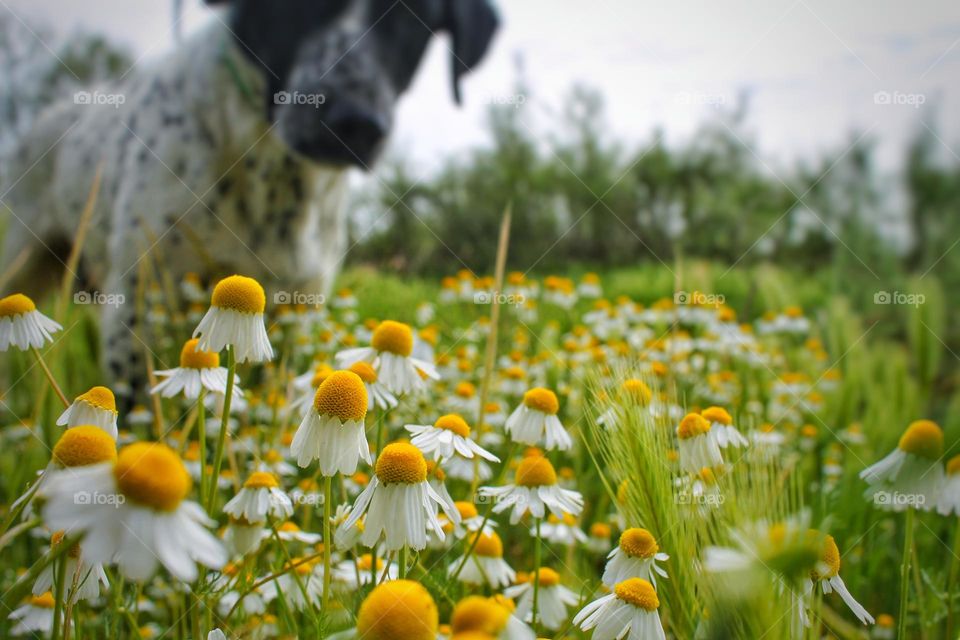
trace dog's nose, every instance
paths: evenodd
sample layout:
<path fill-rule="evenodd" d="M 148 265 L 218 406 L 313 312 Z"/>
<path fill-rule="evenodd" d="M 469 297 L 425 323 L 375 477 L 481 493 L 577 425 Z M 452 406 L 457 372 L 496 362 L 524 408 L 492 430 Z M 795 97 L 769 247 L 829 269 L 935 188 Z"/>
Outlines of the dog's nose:
<path fill-rule="evenodd" d="M 368 109 L 363 108 L 345 101 L 337 101 L 329 106 L 324 118 L 325 124 L 347 150 L 362 162 L 366 163 L 372 158 L 387 134 L 387 124 L 384 118 Z"/>

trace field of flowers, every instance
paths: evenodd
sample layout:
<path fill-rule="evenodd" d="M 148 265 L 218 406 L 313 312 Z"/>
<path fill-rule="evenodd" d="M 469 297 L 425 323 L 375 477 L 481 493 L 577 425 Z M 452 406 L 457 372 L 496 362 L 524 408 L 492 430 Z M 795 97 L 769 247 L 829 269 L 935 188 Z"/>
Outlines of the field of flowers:
<path fill-rule="evenodd" d="M 669 268 L 648 266 L 602 274 L 478 276 L 465 271 L 433 284 L 358 268 L 342 275 L 339 290 L 321 304 L 299 292 L 276 292 L 240 275 L 204 287 L 197 278 L 151 285 L 135 303 L 150 309 L 151 326 L 138 336 L 148 356 L 151 392 L 147 403 L 120 412 L 96 365 L 96 313 L 62 295 L 37 309 L 25 291 L 0 299 L 1 411 L 0 637 L 104 638 L 363 638 L 381 640 L 584 638 L 957 638 L 960 630 L 960 458 L 957 443 L 960 404 L 939 386 L 947 321 L 943 295 L 932 278 L 913 287 L 924 292 L 923 305 L 865 307 L 828 293 L 830 276 L 692 263 Z"/>

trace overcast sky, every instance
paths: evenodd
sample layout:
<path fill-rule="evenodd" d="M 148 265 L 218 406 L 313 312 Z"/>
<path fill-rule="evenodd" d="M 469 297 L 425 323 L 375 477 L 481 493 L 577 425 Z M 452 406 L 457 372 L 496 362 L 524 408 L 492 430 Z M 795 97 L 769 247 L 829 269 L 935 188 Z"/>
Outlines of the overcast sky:
<path fill-rule="evenodd" d="M 571 84 L 579 81 L 600 89 L 607 97 L 610 134 L 626 140 L 649 140 L 656 126 L 662 126 L 669 141 L 687 141 L 701 121 L 716 114 L 718 104 L 730 104 L 739 92 L 749 91 L 752 106 L 749 122 L 759 153 L 774 169 L 829 149 L 842 150 L 852 130 L 878 138 L 881 164 L 894 167 L 906 139 L 920 127 L 929 126 L 942 138 L 944 156 L 960 157 L 960 3 L 955 0 L 867 0 L 840 2 L 832 0 L 681 0 L 674 2 L 623 0 L 499 0 L 504 25 L 491 56 L 465 83 L 466 106 L 458 110 L 449 99 L 448 42 L 435 40 L 413 86 L 400 108 L 393 148 L 428 168 L 437 157 L 485 140 L 481 116 L 488 102 L 510 100 L 518 54 L 523 55 L 525 74 L 534 89 L 520 108 L 525 122 L 534 130 L 549 129 Z M 104 32 L 145 59 L 159 56 L 172 45 L 170 1 L 151 0 L 0 0 L 0 10 L 42 20 L 63 33 L 76 28 Z M 198 0 L 186 0 L 185 31 L 190 32 L 212 18 Z"/>

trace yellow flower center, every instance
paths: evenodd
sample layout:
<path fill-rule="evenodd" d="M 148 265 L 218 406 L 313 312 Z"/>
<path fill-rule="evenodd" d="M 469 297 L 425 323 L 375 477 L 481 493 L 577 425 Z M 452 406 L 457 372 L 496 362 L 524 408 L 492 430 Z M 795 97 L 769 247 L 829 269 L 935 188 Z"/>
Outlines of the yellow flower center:
<path fill-rule="evenodd" d="M 546 414 L 553 415 L 557 414 L 559 410 L 559 403 L 557 397 L 553 391 L 545 388 L 534 388 L 527 391 L 524 395 L 523 402 L 528 408 L 536 410 Z"/>
<path fill-rule="evenodd" d="M 314 400 L 314 407 L 318 414 L 334 416 L 342 421 L 360 421 L 364 419 L 367 411 L 368 399 L 366 388 L 360 376 L 350 371 L 335 371 L 327 376 L 325 380 L 318 387 Z"/>
<path fill-rule="evenodd" d="M 88 404 L 100 409 L 117 413 L 116 408 L 115 397 L 111 390 L 103 386 L 95 386 L 83 394 L 77 397 L 76 400 L 82 400 Z"/>
<path fill-rule="evenodd" d="M 214 352 L 197 350 L 197 345 L 200 339 L 190 339 L 184 345 L 181 351 L 180 358 L 180 365 L 182 368 L 201 369 L 209 369 L 219 367 L 219 355 Z"/>
<path fill-rule="evenodd" d="M 623 382 L 622 388 L 628 398 L 642 405 L 646 405 L 652 399 L 652 392 L 648 386 L 641 379 L 629 379 Z"/>
<path fill-rule="evenodd" d="M 280 526 L 279 529 L 280 532 L 289 533 L 298 533 L 302 530 L 294 523 L 290 521 L 287 521 Z M 249 486 L 249 478 L 245 486 Z"/>
<path fill-rule="evenodd" d="M 658 552 L 659 548 L 655 539 L 648 530 L 641 528 L 629 528 L 620 535 L 619 546 L 622 551 L 631 557 L 646 558 L 651 558 Z"/>
<path fill-rule="evenodd" d="M 473 518 L 478 516 L 478 511 L 473 503 L 464 501 L 457 501 L 453 504 L 457 508 L 462 520 Z"/>
<path fill-rule="evenodd" d="M 413 334 L 409 325 L 395 321 L 387 320 L 380 323 L 374 331 L 371 343 L 374 349 L 380 352 L 387 352 L 406 357 L 411 355 L 413 347 Z"/>
<path fill-rule="evenodd" d="M 884 613 L 877 615 L 876 622 L 878 627 L 882 628 L 893 629 L 895 625 L 895 619 L 891 615 Z"/>
<path fill-rule="evenodd" d="M 655 591 L 651 583 L 641 578 L 630 578 L 616 584 L 614 588 L 614 592 L 617 598 L 638 608 L 641 608 L 649 612 L 655 611 L 659 606 L 659 600 Z"/>
<path fill-rule="evenodd" d="M 684 417 L 677 428 L 677 435 L 679 439 L 683 440 L 706 434 L 711 428 L 710 424 L 701 414 L 691 413 Z"/>
<path fill-rule="evenodd" d="M 456 414 L 448 414 L 440 417 L 436 422 L 434 426 L 439 429 L 449 430 L 464 438 L 470 437 L 470 428 L 463 418 Z"/>
<path fill-rule="evenodd" d="M 28 297 L 22 294 L 17 293 L 0 299 L 0 317 L 12 317 L 35 311 L 36 307 L 33 301 Z"/>
<path fill-rule="evenodd" d="M 51 609 L 55 608 L 55 600 L 51 592 L 48 591 L 38 596 L 33 596 L 29 599 L 31 605 L 38 608 Z"/>
<path fill-rule="evenodd" d="M 733 421 L 731 416 L 724 408 L 716 406 L 712 406 L 701 412 L 703 418 L 712 423 L 719 423 L 725 425 L 731 425 Z"/>
<path fill-rule="evenodd" d="M 838 547 L 833 537 L 829 535 L 824 535 L 822 541 L 821 556 L 820 560 L 828 569 L 826 573 L 821 576 L 824 578 L 830 578 L 838 575 L 841 563 L 840 554 Z M 818 537 L 820 532 L 814 532 Z"/>
<path fill-rule="evenodd" d="M 603 539 L 609 539 L 611 532 L 611 528 L 607 523 L 597 523 L 591 524 L 590 531 L 591 536 Z"/>
<path fill-rule="evenodd" d="M 174 511 L 190 491 L 192 482 L 190 476 L 178 455 L 164 443 L 133 443 L 120 451 L 114 473 L 120 491 L 134 502 L 151 507 L 160 511 Z"/>
<path fill-rule="evenodd" d="M 556 484 L 557 480 L 557 475 L 553 466 L 547 458 L 543 456 L 528 456 L 523 459 L 518 466 L 515 476 L 515 483 L 520 486 L 528 487 L 551 486 Z"/>
<path fill-rule="evenodd" d="M 541 567 L 536 575 L 539 583 L 540 587 L 551 587 L 559 585 L 560 581 L 560 577 L 557 572 L 547 567 Z"/>
<path fill-rule="evenodd" d="M 399 483 L 408 484 L 413 484 L 425 481 L 427 476 L 427 464 L 420 450 L 409 443 L 398 442 L 387 445 L 382 451 L 376 462 L 375 471 L 380 482 L 387 484 Z"/>
<path fill-rule="evenodd" d="M 393 580 L 381 584 L 372 590 L 360 606 L 357 617 L 357 636 L 365 640 L 435 640 L 439 622 L 438 610 L 435 603 L 427 590 L 421 584 L 407 580 Z"/>
<path fill-rule="evenodd" d="M 358 361 L 349 367 L 349 370 L 359 376 L 363 382 L 370 384 L 375 383 L 378 378 L 377 374 L 373 366 L 366 362 L 362 361 Z"/>
<path fill-rule="evenodd" d="M 482 557 L 487 557 L 500 558 L 503 554 L 503 549 L 502 542 L 499 536 L 496 532 L 491 531 L 489 534 L 478 532 L 472 537 L 477 540 L 474 549 L 475 554 Z"/>
<path fill-rule="evenodd" d="M 946 465 L 946 472 L 948 475 L 952 475 L 960 473 L 960 455 L 956 455 L 949 460 Z"/>
<path fill-rule="evenodd" d="M 470 632 L 480 632 L 494 637 L 504 630 L 509 619 L 509 612 L 490 598 L 475 595 L 464 598 L 455 605 L 451 616 L 451 624 L 453 633 Z"/>
<path fill-rule="evenodd" d="M 516 380 L 521 380 L 525 379 L 526 375 L 525 371 L 521 367 L 517 366 L 511 366 L 504 370 L 504 375 L 507 379 Z"/>
<path fill-rule="evenodd" d="M 457 384 L 454 391 L 457 396 L 467 399 L 473 398 L 476 392 L 476 388 L 472 383 L 464 381 Z"/>
<path fill-rule="evenodd" d="M 266 489 L 277 488 L 279 484 L 275 476 L 269 472 L 258 471 L 251 474 L 244 484 L 244 488 L 255 489 Z"/>
<path fill-rule="evenodd" d="M 938 460 L 942 454 L 944 445 L 943 432 L 937 424 L 929 420 L 919 420 L 910 424 L 900 439 L 898 446 L 902 451 L 930 460 Z"/>
<path fill-rule="evenodd" d="M 224 309 L 229 309 L 243 313 L 252 314 L 264 313 L 266 298 L 263 288 L 255 279 L 238 275 L 233 275 L 219 281 L 215 287 L 212 296 L 212 305 Z"/>
<path fill-rule="evenodd" d="M 91 465 L 113 460 L 117 458 L 116 444 L 110 435 L 98 427 L 90 425 L 84 425 L 67 429 L 60 437 L 53 450 L 53 457 L 56 462 L 65 467 L 75 467 Z"/>
<path fill-rule="evenodd" d="M 360 571 L 370 571 L 372 568 L 373 558 L 372 554 L 364 554 L 357 560 L 358 567 Z M 379 571 L 383 566 L 383 559 L 378 557 L 376 560 L 376 567 Z"/>

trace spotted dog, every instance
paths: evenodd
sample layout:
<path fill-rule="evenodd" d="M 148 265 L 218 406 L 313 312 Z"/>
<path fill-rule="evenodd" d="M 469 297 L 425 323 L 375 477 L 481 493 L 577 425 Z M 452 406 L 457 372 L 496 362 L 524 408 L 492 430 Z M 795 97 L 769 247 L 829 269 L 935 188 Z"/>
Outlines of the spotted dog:
<path fill-rule="evenodd" d="M 488 0 L 221 0 L 222 16 L 157 64 L 139 68 L 118 85 L 97 87 L 44 110 L 5 172 L 5 265 L 19 265 L 13 286 L 32 294 L 57 284 L 98 166 L 103 177 L 77 275 L 84 285 L 125 303 L 102 306 L 102 356 L 108 375 L 120 389 L 143 389 L 145 369 L 139 336 L 145 322 L 134 305 L 146 255 L 176 279 L 191 271 L 214 277 L 235 272 L 258 277 L 268 292 L 282 290 L 325 291 L 336 273 L 344 251 L 346 232 L 344 201 L 349 167 L 370 168 L 392 128 L 396 100 L 408 88 L 432 35 L 443 32 L 450 35 L 454 95 L 459 102 L 459 79 L 483 58 L 499 22 Z"/>

